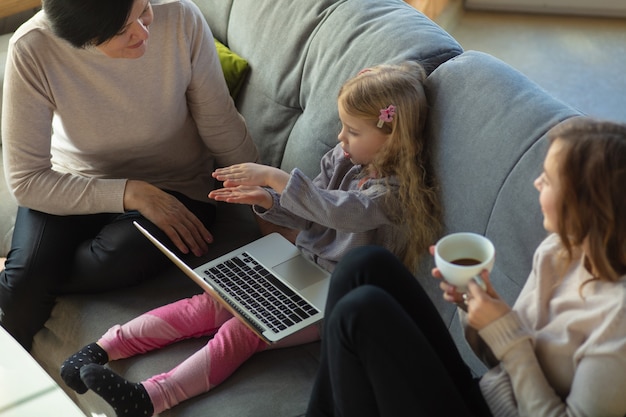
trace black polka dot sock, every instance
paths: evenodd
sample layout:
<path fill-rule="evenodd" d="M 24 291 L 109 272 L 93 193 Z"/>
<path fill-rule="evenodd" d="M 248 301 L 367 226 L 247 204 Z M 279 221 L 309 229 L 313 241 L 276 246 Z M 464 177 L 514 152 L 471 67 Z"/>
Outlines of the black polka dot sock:
<path fill-rule="evenodd" d="M 80 369 L 84 366 L 93 363 L 103 365 L 108 362 L 108 354 L 95 342 L 87 345 L 64 361 L 61 367 L 60 374 L 65 383 L 71 388 L 80 394 L 86 392 L 87 388 L 82 381 L 80 377 Z"/>
<path fill-rule="evenodd" d="M 101 365 L 92 364 L 81 367 L 80 375 L 83 382 L 86 386 L 105 400 L 113 408 L 116 413 L 117 417 L 143 417 L 152 416 L 154 412 L 153 405 L 144 387 L 141 383 L 133 383 L 128 381 L 115 373 L 108 368 Z"/>

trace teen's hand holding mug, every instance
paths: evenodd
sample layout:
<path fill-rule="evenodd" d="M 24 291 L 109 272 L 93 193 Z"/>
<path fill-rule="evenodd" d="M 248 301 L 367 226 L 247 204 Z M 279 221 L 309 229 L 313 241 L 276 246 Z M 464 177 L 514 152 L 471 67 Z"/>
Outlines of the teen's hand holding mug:
<path fill-rule="evenodd" d="M 497 294 L 490 282 L 489 275 L 494 263 L 495 251 L 492 243 L 486 237 L 473 233 L 454 233 L 439 240 L 436 245 L 430 247 L 430 252 L 435 258 L 436 267 L 431 271 L 434 277 L 441 279 L 440 287 L 443 292 L 443 297 L 446 301 L 455 303 L 467 313 L 467 321 L 474 329 L 479 330 L 510 311 L 510 307 Z"/>

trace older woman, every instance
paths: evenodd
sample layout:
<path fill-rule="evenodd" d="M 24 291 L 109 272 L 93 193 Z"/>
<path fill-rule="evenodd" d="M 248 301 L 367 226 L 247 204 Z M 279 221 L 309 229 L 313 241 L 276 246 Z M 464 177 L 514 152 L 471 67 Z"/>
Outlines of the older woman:
<path fill-rule="evenodd" d="M 5 103 L 2 122 L 3 151 L 7 180 L 19 206 L 11 250 L 0 278 L 0 323 L 28 350 L 36 333 L 49 316 L 56 295 L 64 292 L 97 291 L 133 284 L 154 274 L 166 261 L 131 225 L 138 218 L 184 253 L 204 254 L 213 238 L 208 230 L 216 212 L 206 196 L 213 187 L 211 173 L 215 167 L 258 160 L 258 153 L 225 85 L 211 31 L 197 7 L 189 0 L 43 0 L 43 10 L 17 30 L 10 43 L 5 80 Z"/>

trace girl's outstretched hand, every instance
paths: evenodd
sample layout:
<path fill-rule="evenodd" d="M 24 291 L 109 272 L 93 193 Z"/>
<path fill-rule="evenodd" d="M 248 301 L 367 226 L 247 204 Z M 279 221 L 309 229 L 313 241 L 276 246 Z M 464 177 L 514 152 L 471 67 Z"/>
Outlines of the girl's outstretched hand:
<path fill-rule="evenodd" d="M 224 188 L 235 187 L 244 185 L 249 186 L 266 186 L 270 187 L 281 194 L 290 178 L 289 174 L 277 168 L 269 166 L 253 163 L 244 163 L 216 169 L 212 174 L 214 178 L 224 183 Z"/>
<path fill-rule="evenodd" d="M 254 163 L 242 163 L 222 168 L 218 168 L 213 172 L 212 176 L 218 180 L 223 181 L 225 187 L 232 187 L 240 185 L 257 185 L 262 186 L 266 185 L 267 169 L 270 167 Z"/>
<path fill-rule="evenodd" d="M 256 205 L 262 207 L 267 210 L 271 208 L 273 204 L 273 199 L 269 192 L 263 188 L 258 186 L 245 186 L 240 186 L 217 189 L 212 191 L 208 195 L 208 197 L 217 201 L 224 201 L 224 202 L 241 204 Z"/>

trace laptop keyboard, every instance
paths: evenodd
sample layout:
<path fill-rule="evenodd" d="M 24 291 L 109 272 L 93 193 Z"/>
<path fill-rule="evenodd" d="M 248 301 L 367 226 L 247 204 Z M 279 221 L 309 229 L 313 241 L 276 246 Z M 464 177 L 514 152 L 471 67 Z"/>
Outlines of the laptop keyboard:
<path fill-rule="evenodd" d="M 221 289 L 232 297 L 239 303 L 247 308 L 255 317 L 275 332 L 281 331 L 292 325 L 300 322 L 318 312 L 316 308 L 275 277 L 271 272 L 261 265 L 244 251 L 243 253 L 203 272 L 220 285 Z"/>

